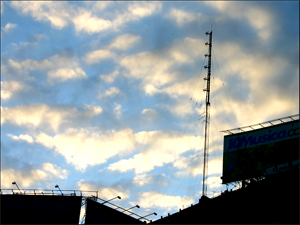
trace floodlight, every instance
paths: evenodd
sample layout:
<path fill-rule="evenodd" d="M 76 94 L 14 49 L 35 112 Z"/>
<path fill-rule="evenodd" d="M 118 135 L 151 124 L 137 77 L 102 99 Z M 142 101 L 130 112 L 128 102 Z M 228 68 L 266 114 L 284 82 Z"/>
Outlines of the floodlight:
<path fill-rule="evenodd" d="M 60 188 L 59 189 L 59 184 L 58 186 L 56 183 L 55 188 L 58 188 L 60 191 L 62 195 L 63 195 L 63 194 Z"/>
<path fill-rule="evenodd" d="M 156 217 L 157 213 L 155 212 L 153 213 L 152 213 L 148 215 L 138 218 L 139 219 L 141 219 L 149 216 L 154 214 Z"/>
<path fill-rule="evenodd" d="M 12 184 L 17 186 L 17 187 L 21 194 L 22 194 L 22 193 L 17 184 L 14 180 L 12 183 Z"/>
<path fill-rule="evenodd" d="M 109 200 L 103 202 L 102 204 L 104 204 L 117 198 L 120 199 L 122 198 L 120 196 L 116 196 L 118 197 L 115 197 Z"/>
<path fill-rule="evenodd" d="M 131 209 L 137 207 L 135 208 L 140 208 L 140 206 L 138 205 L 136 205 L 123 211 L 121 212 L 125 212 L 130 210 Z"/>

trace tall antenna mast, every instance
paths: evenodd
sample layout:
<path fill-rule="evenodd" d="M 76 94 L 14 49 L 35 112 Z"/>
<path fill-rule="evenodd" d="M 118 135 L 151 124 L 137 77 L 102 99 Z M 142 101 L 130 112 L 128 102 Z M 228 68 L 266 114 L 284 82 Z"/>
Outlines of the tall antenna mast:
<path fill-rule="evenodd" d="M 203 79 L 207 81 L 207 86 L 205 87 L 207 88 L 202 91 L 206 91 L 206 110 L 205 129 L 205 134 L 204 151 L 204 155 L 203 174 L 203 179 L 202 196 L 207 196 L 207 183 L 206 185 L 207 179 L 208 164 L 208 160 L 209 134 L 210 112 L 210 87 L 211 67 L 211 58 L 212 38 L 212 30 L 211 32 L 207 32 L 204 34 L 209 35 L 209 41 L 204 44 L 209 46 L 209 53 L 204 55 L 206 56 L 204 57 L 208 57 L 208 65 L 204 66 L 205 69 L 208 69 L 207 75 L 208 76 Z"/>

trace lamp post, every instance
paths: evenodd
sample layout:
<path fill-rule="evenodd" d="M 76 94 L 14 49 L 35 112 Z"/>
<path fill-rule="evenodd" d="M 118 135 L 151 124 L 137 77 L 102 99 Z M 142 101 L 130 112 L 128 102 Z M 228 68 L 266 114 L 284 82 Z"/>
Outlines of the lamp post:
<path fill-rule="evenodd" d="M 155 212 L 148 215 L 138 218 L 139 220 L 146 217 L 154 214 L 154 215 L 158 215 L 155 213 Z"/>
<path fill-rule="evenodd" d="M 116 197 L 111 199 L 103 202 L 102 204 L 104 204 L 117 198 L 120 199 L 122 198 L 119 196 Z"/>
<path fill-rule="evenodd" d="M 16 182 L 15 181 L 11 183 L 14 185 L 16 185 L 21 194 L 22 194 L 22 193 L 18 186 Z"/>
<path fill-rule="evenodd" d="M 121 212 L 125 212 L 130 210 L 131 209 L 137 207 L 135 208 L 140 208 L 140 206 L 138 205 L 136 205 L 132 207 Z"/>
<path fill-rule="evenodd" d="M 55 185 L 55 188 L 58 188 L 60 191 L 63 197 L 63 194 L 60 188 L 59 189 L 59 185 Z"/>

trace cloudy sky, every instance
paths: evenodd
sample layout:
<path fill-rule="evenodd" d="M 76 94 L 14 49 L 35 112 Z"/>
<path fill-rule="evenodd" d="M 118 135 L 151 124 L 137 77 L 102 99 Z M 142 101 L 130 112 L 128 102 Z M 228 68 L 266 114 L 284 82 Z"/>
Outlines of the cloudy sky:
<path fill-rule="evenodd" d="M 211 95 L 211 113 L 208 174 L 208 197 L 227 189 L 225 185 L 221 186 L 223 141 L 224 135 L 220 131 L 266 121 L 299 113 L 299 2 L 294 1 L 240 2 L 195 1 L 191 2 L 168 1 L 134 2 L 129 1 L 117 2 L 92 2 L 84 1 L 56 2 L 28 1 L 16 2 L 1 1 L 1 188 L 14 188 L 11 181 L 16 181 L 20 188 L 54 189 L 56 183 L 63 189 L 69 189 L 99 191 L 99 198 L 109 199 L 119 195 L 123 198 L 114 202 L 125 208 L 138 204 L 142 207 L 133 211 L 144 216 L 155 211 L 159 215 L 148 217 L 154 220 L 197 202 L 202 194 L 202 165 L 204 138 L 205 82 L 207 59 L 203 56 L 208 52 L 206 31 L 213 31 Z"/>

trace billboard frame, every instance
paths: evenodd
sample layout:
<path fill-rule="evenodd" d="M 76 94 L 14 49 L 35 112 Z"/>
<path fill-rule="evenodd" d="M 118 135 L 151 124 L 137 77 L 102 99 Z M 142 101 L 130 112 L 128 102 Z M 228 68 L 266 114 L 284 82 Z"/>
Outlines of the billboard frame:
<path fill-rule="evenodd" d="M 295 165 L 299 165 L 299 147 L 297 147 L 299 142 L 299 119 L 297 120 L 292 118 L 300 115 L 297 115 L 289 117 L 284 117 L 292 120 L 288 122 L 284 122 L 282 118 L 276 120 L 260 123 L 261 128 L 252 128 L 256 125 L 246 126 L 252 130 L 246 131 L 240 128 L 236 128 L 231 130 L 223 131 L 228 133 L 231 131 L 241 131 L 237 133 L 232 133 L 224 136 L 223 157 L 223 161 L 222 184 L 226 184 L 243 180 L 270 175 L 291 168 Z M 279 157 L 279 152 L 285 147 L 288 149 L 286 154 L 281 154 Z M 265 124 L 267 123 L 272 124 L 271 126 L 263 127 L 261 124 Z M 268 154 L 274 158 L 270 160 L 266 159 Z M 279 124 L 274 124 L 274 121 L 279 121 Z M 290 128 L 287 127 L 294 127 L 294 129 Z"/>

